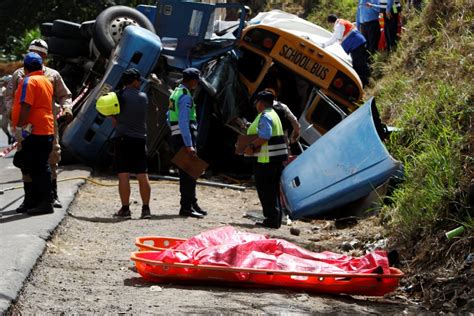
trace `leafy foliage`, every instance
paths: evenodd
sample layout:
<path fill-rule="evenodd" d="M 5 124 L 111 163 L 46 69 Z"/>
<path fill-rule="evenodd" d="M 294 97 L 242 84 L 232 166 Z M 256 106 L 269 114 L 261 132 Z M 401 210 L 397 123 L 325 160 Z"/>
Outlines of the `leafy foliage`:
<path fill-rule="evenodd" d="M 93 20 L 104 8 L 114 5 L 125 5 L 133 7 L 139 4 L 152 4 L 157 1 L 119 0 L 73 0 L 69 1 L 53 0 L 43 0 L 39 1 L 29 0 L 4 0 L 0 2 L 0 30 L 0 52 L 7 53 L 6 57 L 17 56 L 17 50 L 25 40 L 22 38 L 33 34 L 40 24 L 44 22 L 50 22 L 56 19 L 60 19 L 67 20 L 79 23 L 88 20 Z"/>
<path fill-rule="evenodd" d="M 355 21 L 356 15 L 357 5 L 357 1 L 353 0 L 341 0 L 337 1 L 325 0 L 321 0 L 317 1 L 313 1 L 312 10 L 306 19 L 323 27 L 331 31 L 333 26 L 327 23 L 327 16 L 330 14 L 335 14 L 340 17 L 350 21 Z"/>
<path fill-rule="evenodd" d="M 382 76 L 372 92 L 378 96 L 378 103 L 382 109 L 384 119 L 393 125 L 400 127 L 402 131 L 391 138 L 389 146 L 391 152 L 404 163 L 406 176 L 405 183 L 395 190 L 392 204 L 384 209 L 391 219 L 392 228 L 408 237 L 421 231 L 430 231 L 434 226 L 444 222 L 449 226 L 451 222 L 465 223 L 467 228 L 472 228 L 471 181 L 474 172 L 472 161 L 472 121 L 474 93 L 474 79 L 472 75 L 474 67 L 474 37 L 471 29 L 474 13 L 474 2 L 462 1 L 429 2 L 421 16 L 417 16 L 406 25 L 406 31 L 396 53 L 390 56 L 380 56 L 374 70 Z"/>

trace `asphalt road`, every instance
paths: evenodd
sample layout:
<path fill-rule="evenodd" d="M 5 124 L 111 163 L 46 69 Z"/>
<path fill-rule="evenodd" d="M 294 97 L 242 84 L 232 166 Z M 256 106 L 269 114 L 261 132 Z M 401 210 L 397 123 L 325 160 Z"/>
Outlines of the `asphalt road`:
<path fill-rule="evenodd" d="M 65 181 L 58 184 L 58 194 L 63 205 L 63 209 L 56 209 L 53 214 L 32 217 L 22 214 L 18 214 L 14 211 L 21 203 L 23 199 L 23 193 L 20 170 L 12 165 L 14 151 L 6 157 L 0 159 L 0 315 L 4 314 L 18 294 L 35 263 L 44 250 L 46 242 L 65 215 L 68 207 L 73 200 L 78 188 L 85 182 L 84 178 Z M 73 166 L 60 170 L 59 179 L 82 177 L 87 177 L 91 174 L 88 169 L 81 166 Z M 0 151 L 4 149 L 7 145 L 6 135 L 0 130 Z"/>

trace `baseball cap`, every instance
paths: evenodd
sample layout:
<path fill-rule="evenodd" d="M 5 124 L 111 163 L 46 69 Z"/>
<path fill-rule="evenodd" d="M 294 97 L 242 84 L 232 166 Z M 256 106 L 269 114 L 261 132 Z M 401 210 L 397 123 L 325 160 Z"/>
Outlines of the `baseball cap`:
<path fill-rule="evenodd" d="M 129 68 L 123 72 L 122 79 L 126 80 L 129 79 L 137 79 L 137 80 L 141 78 L 141 75 L 139 70 L 135 68 Z"/>
<path fill-rule="evenodd" d="M 183 79 L 191 80 L 195 79 L 199 79 L 200 77 L 200 72 L 198 69 L 194 68 L 187 68 L 182 71 L 183 76 Z"/>
<path fill-rule="evenodd" d="M 26 54 L 24 58 L 24 65 L 33 66 L 41 66 L 43 63 L 43 61 L 40 55 L 34 52 L 30 52 Z"/>
<path fill-rule="evenodd" d="M 264 101 L 270 104 L 272 104 L 274 100 L 274 95 L 269 91 L 265 90 L 260 92 L 256 95 L 255 101 Z"/>
<path fill-rule="evenodd" d="M 46 42 L 44 40 L 40 39 L 36 39 L 32 41 L 29 46 L 28 51 L 31 51 L 43 53 L 47 55 L 48 53 L 48 46 Z"/>

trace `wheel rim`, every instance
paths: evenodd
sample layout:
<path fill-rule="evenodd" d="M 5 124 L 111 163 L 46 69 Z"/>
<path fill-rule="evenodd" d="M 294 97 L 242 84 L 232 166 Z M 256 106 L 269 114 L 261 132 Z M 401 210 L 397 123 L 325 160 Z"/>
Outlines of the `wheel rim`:
<path fill-rule="evenodd" d="M 127 26 L 131 25 L 135 26 L 139 26 L 138 22 L 128 17 L 118 17 L 111 21 L 109 29 L 110 34 L 115 42 L 118 43 L 122 36 L 123 31 Z"/>

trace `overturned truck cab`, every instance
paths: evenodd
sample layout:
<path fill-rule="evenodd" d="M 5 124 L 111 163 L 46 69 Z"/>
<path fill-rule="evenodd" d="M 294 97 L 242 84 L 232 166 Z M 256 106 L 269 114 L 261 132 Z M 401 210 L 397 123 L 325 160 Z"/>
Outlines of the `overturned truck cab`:
<path fill-rule="evenodd" d="M 303 145 L 309 146 L 357 109 L 363 97 L 362 83 L 351 66 L 350 58 L 337 44 L 325 50 L 319 45 L 331 36 L 331 32 L 298 17 L 278 10 L 261 13 L 248 21 L 243 5 L 233 3 L 203 3 L 172 0 L 161 0 L 154 6 L 139 5 L 136 10 L 121 6 L 110 7 L 101 13 L 95 21 L 84 22 L 79 28 L 87 28 L 92 34 L 90 41 L 92 49 L 87 64 L 85 78 L 95 74 L 96 79 L 86 82 L 92 89 L 77 103 L 74 122 L 63 132 L 62 143 L 75 156 L 88 164 L 99 164 L 110 156 L 110 142 L 114 134 L 114 129 L 109 120 L 96 112 L 94 103 L 101 94 L 117 89 L 121 73 L 128 67 L 137 67 L 148 79 L 142 88 L 148 93 L 151 104 L 149 113 L 147 149 L 149 158 L 159 162 L 158 172 L 167 172 L 171 155 L 168 144 L 169 129 L 166 123 L 169 94 L 179 82 L 181 71 L 187 67 L 198 67 L 203 75 L 202 83 L 195 92 L 199 130 L 197 143 L 200 154 L 215 170 L 230 170 L 238 172 L 249 169 L 249 165 L 240 157 L 234 155 L 234 144 L 238 135 L 245 133 L 246 122 L 253 120 L 256 114 L 252 101 L 255 94 L 264 89 L 271 87 L 276 90 L 278 100 L 286 104 L 299 119 L 302 129 L 301 136 Z M 105 65 L 102 77 L 96 76 L 95 65 L 101 59 Z M 71 64 L 84 59 L 67 57 L 62 59 Z M 49 37 L 53 42 L 58 36 Z"/>

